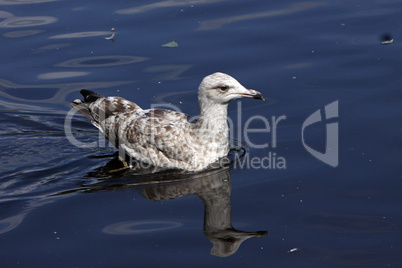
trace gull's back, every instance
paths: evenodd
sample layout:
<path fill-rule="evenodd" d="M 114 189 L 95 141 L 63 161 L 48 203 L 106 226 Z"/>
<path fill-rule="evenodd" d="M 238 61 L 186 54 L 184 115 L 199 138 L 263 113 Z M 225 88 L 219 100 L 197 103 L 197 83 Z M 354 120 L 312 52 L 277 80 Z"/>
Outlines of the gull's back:
<path fill-rule="evenodd" d="M 104 97 L 94 92 L 86 90 L 81 91 L 84 97 L 84 103 L 80 100 L 75 100 L 71 106 L 76 110 L 90 119 L 93 125 L 97 127 L 108 140 L 116 147 L 122 149 L 130 156 L 145 163 L 160 167 L 175 167 L 190 170 L 198 169 L 196 166 L 203 165 L 204 161 L 194 156 L 202 151 L 202 144 L 198 139 L 194 139 L 194 124 L 190 123 L 186 114 L 170 110 L 156 109 L 143 110 L 136 104 L 120 97 Z"/>

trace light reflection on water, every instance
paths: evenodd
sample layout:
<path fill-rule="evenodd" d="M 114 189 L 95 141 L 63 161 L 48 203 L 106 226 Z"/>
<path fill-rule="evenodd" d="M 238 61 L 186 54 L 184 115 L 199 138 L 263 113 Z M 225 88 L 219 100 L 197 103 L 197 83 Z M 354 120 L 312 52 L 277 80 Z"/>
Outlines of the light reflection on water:
<path fill-rule="evenodd" d="M 32 16 L 28 17 L 11 17 L 6 19 L 1 22 L 0 23 L 0 28 L 10 28 L 27 27 L 31 27 L 50 24 L 55 23 L 58 19 L 54 17 L 42 16 Z"/>
<path fill-rule="evenodd" d="M 225 0 L 180 0 L 176 1 L 167 0 L 163 1 L 159 1 L 151 4 L 147 4 L 130 8 L 114 11 L 119 14 L 129 15 L 147 12 L 151 11 L 155 9 L 174 7 L 186 7 L 195 5 L 199 5 L 213 3 L 224 1 Z"/>
<path fill-rule="evenodd" d="M 0 5 L 16 5 L 33 4 L 44 3 L 58 1 L 56 0 L 0 0 Z"/>
<path fill-rule="evenodd" d="M 128 221 L 116 223 L 106 226 L 102 231 L 107 234 L 118 235 L 125 235 L 140 234 L 151 233 L 161 231 L 165 231 L 170 229 L 174 229 L 182 226 L 184 224 L 180 222 L 161 220 L 162 221 L 154 220 L 152 221 Z"/>
<path fill-rule="evenodd" d="M 68 71 L 64 72 L 55 72 L 45 73 L 38 75 L 38 79 L 48 80 L 52 79 L 56 79 L 69 78 L 83 76 L 88 75 L 91 73 L 89 72 L 82 72 L 74 71 L 76 72 L 69 71 L 71 72 Z"/>
<path fill-rule="evenodd" d="M 84 38 L 102 36 L 106 36 L 110 35 L 110 31 L 89 31 L 85 32 L 79 32 L 62 34 L 51 36 L 50 39 L 63 39 L 80 38 Z"/>
<path fill-rule="evenodd" d="M 304 11 L 324 5 L 326 3 L 323 1 L 316 2 L 303 2 L 295 4 L 291 4 L 290 7 L 284 9 L 264 11 L 255 13 L 239 15 L 235 16 L 227 17 L 211 20 L 203 21 L 197 30 L 214 30 L 224 26 L 231 23 L 240 22 L 246 20 L 257 19 L 261 18 L 278 16 L 283 15 L 295 13 Z"/>
<path fill-rule="evenodd" d="M 8 32 L 3 34 L 4 37 L 10 38 L 14 38 L 25 37 L 42 33 L 45 31 L 43 30 L 21 30 L 19 31 L 14 31 Z"/>
<path fill-rule="evenodd" d="M 52 84 L 40 85 L 36 84 L 28 85 L 17 84 L 0 78 L 0 87 L 4 88 L 0 92 L 1 97 L 0 101 L 5 108 L 10 109 L 20 109 L 26 104 L 24 111 L 47 109 L 42 105 L 46 103 L 51 104 L 65 104 L 67 98 L 66 96 L 82 88 L 90 89 L 109 88 L 132 83 L 132 81 L 101 82 L 87 82 L 65 83 Z M 48 89 L 52 91 L 51 96 L 46 98 L 38 99 L 34 99 L 28 94 L 25 96 L 20 94 L 16 89 L 23 89 L 34 94 L 39 91 Z M 62 113 L 66 113 L 66 111 L 58 111 Z M 40 103 L 42 104 L 35 105 L 35 103 Z"/>
<path fill-rule="evenodd" d="M 145 57 L 136 56 L 116 55 L 107 55 L 105 56 L 95 56 L 79 58 L 68 60 L 57 64 L 54 66 L 63 67 L 100 67 L 113 66 L 129 64 L 137 63 L 142 62 L 149 59 Z"/>

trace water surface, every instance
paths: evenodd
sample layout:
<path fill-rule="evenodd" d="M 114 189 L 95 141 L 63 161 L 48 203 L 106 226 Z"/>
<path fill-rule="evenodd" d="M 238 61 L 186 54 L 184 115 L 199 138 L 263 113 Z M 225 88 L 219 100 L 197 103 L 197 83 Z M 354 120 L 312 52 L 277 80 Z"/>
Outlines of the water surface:
<path fill-rule="evenodd" d="M 0 167 L 0 262 L 3 267 L 30 267 L 57 266 L 65 267 L 192 266 L 284 267 L 397 266 L 401 261 L 401 225 L 401 131 L 402 98 L 401 89 L 400 1 L 226 1 L 220 0 L 168 1 L 88 1 L 84 2 L 43 0 L 29 1 L 4 1 L 0 2 L 0 32 L 2 40 L 0 88 Z M 96 129 L 83 117 L 75 115 L 67 132 L 64 125 L 70 102 L 79 97 L 79 89 L 84 88 L 106 95 L 118 95 L 134 101 L 144 108 L 157 104 L 177 108 L 191 116 L 198 114 L 196 89 L 203 76 L 217 71 L 229 73 L 247 87 L 261 91 L 267 99 L 265 103 L 247 99 L 233 102 L 229 108 L 233 139 L 246 149 L 248 162 L 198 174 L 168 172 L 147 175 L 113 172 L 115 149 L 102 142 Z M 326 123 L 337 123 L 339 127 L 339 163 L 335 168 L 313 157 L 302 144 L 302 123 L 318 109 L 325 120 L 324 107 L 338 100 L 338 116 L 310 126 L 304 132 L 304 143 L 322 153 L 326 150 Z M 272 127 L 273 120 L 281 118 L 274 139 L 272 131 L 249 132 L 247 138 L 243 131 L 248 120 L 256 115 L 266 118 Z M 380 44 L 382 34 L 392 35 L 395 42 L 387 45 Z M 266 128 L 262 120 L 253 120 L 248 126 L 260 130 Z M 251 159 L 268 159 L 270 166 L 251 165 Z M 174 39 L 180 46 L 172 48 L 161 47 Z M 72 146 L 67 136 L 81 142 L 81 147 Z M 114 40 L 104 39 L 111 36 L 113 26 L 116 30 Z M 267 144 L 267 148 L 258 148 L 252 144 Z M 286 166 L 277 166 L 281 158 Z"/>

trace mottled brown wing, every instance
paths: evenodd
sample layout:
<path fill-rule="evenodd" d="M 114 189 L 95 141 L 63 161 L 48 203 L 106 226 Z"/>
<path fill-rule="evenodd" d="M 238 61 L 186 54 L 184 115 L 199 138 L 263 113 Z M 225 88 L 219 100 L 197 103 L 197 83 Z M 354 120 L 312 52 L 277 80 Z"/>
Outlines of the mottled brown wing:
<path fill-rule="evenodd" d="M 89 107 L 91 114 L 95 121 L 99 122 L 104 120 L 110 116 L 131 112 L 138 110 L 143 110 L 138 105 L 132 102 L 120 97 L 109 97 L 105 98 L 100 98 L 94 102 L 91 103 Z"/>
<path fill-rule="evenodd" d="M 137 147 L 155 149 L 162 153 L 168 158 L 188 162 L 191 149 L 189 145 L 194 141 L 190 141 L 191 137 L 188 132 L 191 128 L 191 123 L 188 122 L 188 115 L 170 110 L 154 109 L 152 110 L 146 110 L 139 112 L 140 116 L 127 125 L 127 130 L 124 131 L 128 134 L 127 139 L 128 143 L 125 145 L 134 149 Z"/>

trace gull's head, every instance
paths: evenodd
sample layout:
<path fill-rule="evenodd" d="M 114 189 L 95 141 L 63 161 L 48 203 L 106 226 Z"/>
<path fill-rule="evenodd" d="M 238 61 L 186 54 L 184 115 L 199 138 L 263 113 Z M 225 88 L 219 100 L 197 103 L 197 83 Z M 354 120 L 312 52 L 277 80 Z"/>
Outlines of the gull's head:
<path fill-rule="evenodd" d="M 207 99 L 215 103 L 222 104 L 228 104 L 231 100 L 243 97 L 247 97 L 257 99 L 265 100 L 262 94 L 255 90 L 246 88 L 242 85 L 234 78 L 226 74 L 217 72 L 213 74 L 206 76 L 202 81 L 199 87 L 198 95 L 201 102 L 205 99 Z"/>

